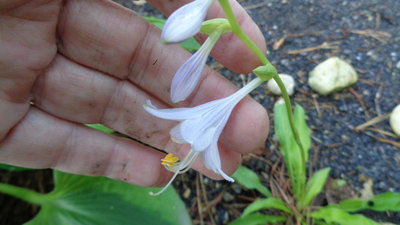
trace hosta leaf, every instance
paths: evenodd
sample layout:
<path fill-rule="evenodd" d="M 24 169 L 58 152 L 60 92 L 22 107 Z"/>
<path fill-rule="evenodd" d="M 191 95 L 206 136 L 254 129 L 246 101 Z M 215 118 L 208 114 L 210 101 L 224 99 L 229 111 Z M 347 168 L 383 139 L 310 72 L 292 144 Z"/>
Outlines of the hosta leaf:
<path fill-rule="evenodd" d="M 191 224 L 190 219 L 183 203 L 173 189 L 169 188 L 166 192 L 159 196 L 155 197 L 150 196 L 149 192 L 154 190 L 154 188 L 145 188 L 136 186 L 102 177 L 92 177 L 69 174 L 55 171 L 55 189 L 45 197 L 49 199 L 43 204 L 39 213 L 34 219 L 27 223 L 28 225 L 77 224 L 102 224 L 107 225 L 111 224 L 115 225 L 122 224 L 152 224 L 156 225 L 161 224 L 171 225 L 180 224 L 182 225 Z"/>
<path fill-rule="evenodd" d="M 111 129 L 101 124 L 84 124 L 87 126 L 102 132 L 111 134 L 114 133 L 114 130 Z"/>
<path fill-rule="evenodd" d="M 21 167 L 11 165 L 5 164 L 0 164 L 0 170 L 15 171 L 20 171 L 33 170 L 33 169 Z"/>

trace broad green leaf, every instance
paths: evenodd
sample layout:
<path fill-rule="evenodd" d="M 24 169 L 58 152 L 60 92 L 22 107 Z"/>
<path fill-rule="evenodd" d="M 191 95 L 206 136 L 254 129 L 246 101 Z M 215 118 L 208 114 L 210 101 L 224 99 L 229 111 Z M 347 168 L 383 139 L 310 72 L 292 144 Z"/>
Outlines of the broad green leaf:
<path fill-rule="evenodd" d="M 0 170 L 15 171 L 20 171 L 33 170 L 33 169 L 21 167 L 11 165 L 5 164 L 0 164 Z"/>
<path fill-rule="evenodd" d="M 286 205 L 281 200 L 271 197 L 272 198 L 260 199 L 259 199 L 255 201 L 246 207 L 242 215 L 242 217 L 248 216 L 248 215 L 260 210 L 267 209 L 275 209 L 283 211 L 291 214 L 292 213 L 290 209 L 286 207 Z"/>
<path fill-rule="evenodd" d="M 180 44 L 184 49 L 194 51 L 198 50 L 201 46 L 193 37 L 191 38 L 190 38 Z M 165 21 L 164 19 L 151 17 L 144 17 L 147 21 L 151 23 L 157 27 L 161 29 L 164 27 Z"/>
<path fill-rule="evenodd" d="M 316 172 L 309 180 L 307 183 L 306 188 L 306 192 L 303 199 L 301 199 L 301 204 L 303 208 L 311 204 L 312 201 L 322 190 L 328 177 L 330 170 L 330 168 L 326 168 Z"/>
<path fill-rule="evenodd" d="M 281 151 L 288 169 L 292 187 L 295 195 L 297 199 L 300 199 L 303 194 L 306 183 L 306 166 L 302 160 L 300 147 L 297 144 L 291 131 L 290 125 L 286 109 L 285 104 L 276 104 L 274 107 L 274 112 L 275 132 L 280 144 L 280 151 Z M 306 124 L 304 111 L 300 105 L 296 105 L 294 112 L 294 120 L 296 128 L 300 136 L 300 140 L 305 150 L 304 154 L 306 158 L 305 157 L 306 162 L 308 158 L 308 153 L 310 146 L 310 132 Z"/>
<path fill-rule="evenodd" d="M 232 176 L 236 181 L 245 187 L 249 189 L 255 189 L 262 193 L 264 195 L 268 197 L 272 197 L 272 195 L 268 188 L 267 188 L 261 183 L 259 178 L 257 174 L 251 170 L 246 167 L 242 166 L 241 165 L 238 169 Z"/>
<path fill-rule="evenodd" d="M 286 217 L 282 216 L 277 216 L 258 214 L 252 214 L 245 217 L 242 217 L 238 219 L 233 221 L 234 222 L 229 223 L 229 225 L 257 225 L 274 224 L 282 222 L 284 222 L 288 219 Z"/>
<path fill-rule="evenodd" d="M 310 214 L 312 218 L 316 219 L 320 219 L 325 221 L 328 223 L 333 223 L 341 225 L 378 225 L 378 223 L 368 218 L 361 215 L 358 215 L 350 214 L 342 209 L 329 207 L 324 207 L 326 208 L 322 208 L 317 211 Z"/>
<path fill-rule="evenodd" d="M 400 193 L 391 192 L 387 192 L 374 196 L 372 199 L 368 200 L 346 200 L 342 201 L 339 205 L 333 205 L 332 207 L 340 208 L 341 209 L 349 212 L 353 212 L 363 210 L 373 210 L 382 212 L 387 211 L 392 211 L 399 212 L 400 210 Z"/>
<path fill-rule="evenodd" d="M 114 133 L 114 130 L 111 129 L 101 124 L 84 124 L 88 127 L 90 127 L 97 130 L 102 132 L 111 134 Z"/>
<path fill-rule="evenodd" d="M 182 225 L 191 224 L 191 221 L 183 203 L 174 190 L 170 188 L 160 196 L 154 197 L 149 195 L 149 191 L 155 191 L 155 188 L 145 188 L 136 186 L 102 177 L 92 177 L 69 174 L 57 171 L 54 173 L 55 179 L 55 189 L 49 194 L 45 195 L 46 201 L 41 205 L 41 209 L 38 215 L 32 220 L 27 223 L 28 225 L 79 224 L 113 225 L 126 224 L 152 224 L 157 225 L 161 224 L 172 225 L 178 224 Z"/>

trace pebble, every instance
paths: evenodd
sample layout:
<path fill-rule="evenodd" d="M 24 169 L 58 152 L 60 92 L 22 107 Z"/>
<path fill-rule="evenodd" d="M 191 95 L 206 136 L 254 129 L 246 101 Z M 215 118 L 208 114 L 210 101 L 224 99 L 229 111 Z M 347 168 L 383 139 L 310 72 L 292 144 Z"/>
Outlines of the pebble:
<path fill-rule="evenodd" d="M 223 199 L 226 201 L 233 201 L 234 200 L 234 196 L 228 192 L 225 192 L 223 196 Z"/>
<path fill-rule="evenodd" d="M 237 184 L 233 184 L 232 187 L 233 191 L 237 194 L 240 194 L 242 191 L 242 187 L 241 186 Z"/>
<path fill-rule="evenodd" d="M 281 79 L 290 97 L 294 92 L 295 84 L 295 82 L 292 76 L 285 74 L 279 74 L 279 76 Z M 268 81 L 267 86 L 268 90 L 272 91 L 270 92 L 276 95 L 281 95 L 281 91 L 278 85 L 275 81 L 275 80 L 272 79 Z"/>
<path fill-rule="evenodd" d="M 390 123 L 391 127 L 395 134 L 399 136 L 400 138 L 400 105 L 397 105 L 393 110 L 390 116 Z"/>
<path fill-rule="evenodd" d="M 396 65 L 396 68 L 399 69 L 400 69 L 400 61 L 398 61 Z"/>
<path fill-rule="evenodd" d="M 186 200 L 187 199 L 190 197 L 191 192 L 190 188 L 187 188 L 183 194 L 183 196 Z"/>
<path fill-rule="evenodd" d="M 322 95 L 327 95 L 338 90 L 341 90 L 353 84 L 358 80 L 358 76 L 356 72 L 350 64 L 341 59 L 337 57 L 332 57 L 317 65 L 309 74 L 309 79 L 308 83 L 311 88 L 315 91 Z"/>

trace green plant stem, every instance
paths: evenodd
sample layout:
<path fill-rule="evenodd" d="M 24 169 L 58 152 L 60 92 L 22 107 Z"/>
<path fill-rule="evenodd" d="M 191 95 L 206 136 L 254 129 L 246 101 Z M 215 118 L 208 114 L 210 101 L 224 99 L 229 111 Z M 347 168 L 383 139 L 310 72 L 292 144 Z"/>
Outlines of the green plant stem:
<path fill-rule="evenodd" d="M 233 12 L 228 0 L 219 0 L 220 4 L 223 9 L 226 16 L 231 26 L 232 31 L 249 49 L 254 52 L 257 57 L 262 63 L 263 64 L 270 64 L 269 60 L 266 58 L 264 54 L 258 47 L 248 36 L 242 29 L 235 16 L 234 12 Z"/>
<path fill-rule="evenodd" d="M 270 64 L 269 60 L 267 59 L 265 55 L 258 47 L 243 30 L 238 22 L 232 9 L 229 3 L 229 0 L 219 0 L 219 2 L 224 11 L 225 14 L 231 26 L 233 33 L 253 52 L 261 62 L 261 63 L 265 65 Z M 300 148 L 301 153 L 301 159 L 305 168 L 305 164 L 306 166 L 305 152 L 299 137 L 299 135 L 294 122 L 293 111 L 288 93 L 283 83 L 278 74 L 274 74 L 273 78 L 276 82 L 281 90 L 282 95 L 284 99 L 288 115 L 290 125 L 296 142 Z"/>
<path fill-rule="evenodd" d="M 48 196 L 31 190 L 29 189 L 19 187 L 7 184 L 1 183 L 0 184 L 0 193 L 2 193 L 7 194 L 33 204 L 42 205 L 49 200 Z"/>

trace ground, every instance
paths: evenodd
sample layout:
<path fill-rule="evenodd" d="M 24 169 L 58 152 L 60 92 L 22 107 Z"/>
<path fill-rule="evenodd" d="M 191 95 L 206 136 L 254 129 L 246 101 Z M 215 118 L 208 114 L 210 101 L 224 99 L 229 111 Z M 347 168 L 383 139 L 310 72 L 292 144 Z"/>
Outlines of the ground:
<path fill-rule="evenodd" d="M 324 1 L 306 0 L 249 0 L 240 1 L 254 20 L 261 28 L 266 38 L 268 47 L 268 57 L 280 72 L 294 76 L 297 83 L 293 101 L 303 106 L 308 118 L 307 122 L 311 129 L 313 144 L 310 165 L 310 171 L 326 167 L 332 168 L 331 175 L 332 179 L 344 179 L 349 185 L 349 196 L 354 196 L 360 193 L 366 183 L 372 181 L 373 193 L 381 193 L 387 191 L 400 191 L 400 139 L 392 134 L 388 121 L 387 116 L 396 105 L 400 104 L 400 37 L 396 34 L 400 34 L 400 1 L 396 0 L 379 1 L 375 0 L 351 1 L 335 0 Z M 189 209 L 195 224 L 225 224 L 239 216 L 244 207 L 259 196 L 256 192 L 245 190 L 237 183 L 215 182 L 192 171 L 177 179 L 175 186 L 182 196 Z M 350 88 L 325 97 L 320 96 L 311 90 L 307 84 L 308 74 L 316 65 L 331 56 L 337 56 L 349 62 L 359 74 L 360 80 Z M 266 143 L 266 151 L 244 156 L 244 165 L 258 173 L 265 184 L 274 186 L 272 180 L 278 180 L 282 172 L 281 158 L 278 153 L 276 140 L 272 132 Z M 1 207 L 0 219 L 9 212 L 25 213 L 25 218 L 32 216 L 35 209 L 11 198 L 0 196 L 0 202 L 7 202 L 8 207 Z M 23 179 L 13 178 L 13 183 L 36 188 L 49 182 L 37 180 L 43 173 L 50 177 L 48 172 L 22 172 Z M 264 86 L 251 93 L 253 97 L 267 108 L 272 119 L 273 104 L 277 99 Z M 124 5 L 146 16 L 161 16 L 158 12 L 147 4 L 140 6 L 135 5 L 129 1 L 118 1 Z M 248 79 L 221 68 L 215 61 L 209 63 L 239 86 Z M 377 214 L 365 212 L 378 220 L 400 224 L 400 214 Z M 319 198 L 322 205 L 332 200 L 333 191 L 329 191 Z M 5 182 L 12 176 L 19 176 L 15 173 L 0 172 L 0 181 Z M 21 222 L 9 220 L 7 224 L 20 224 Z M 367 122 L 373 123 L 369 126 L 360 126 Z M 343 198 L 343 194 L 334 198 Z M 15 207 L 20 210 L 11 210 Z"/>

